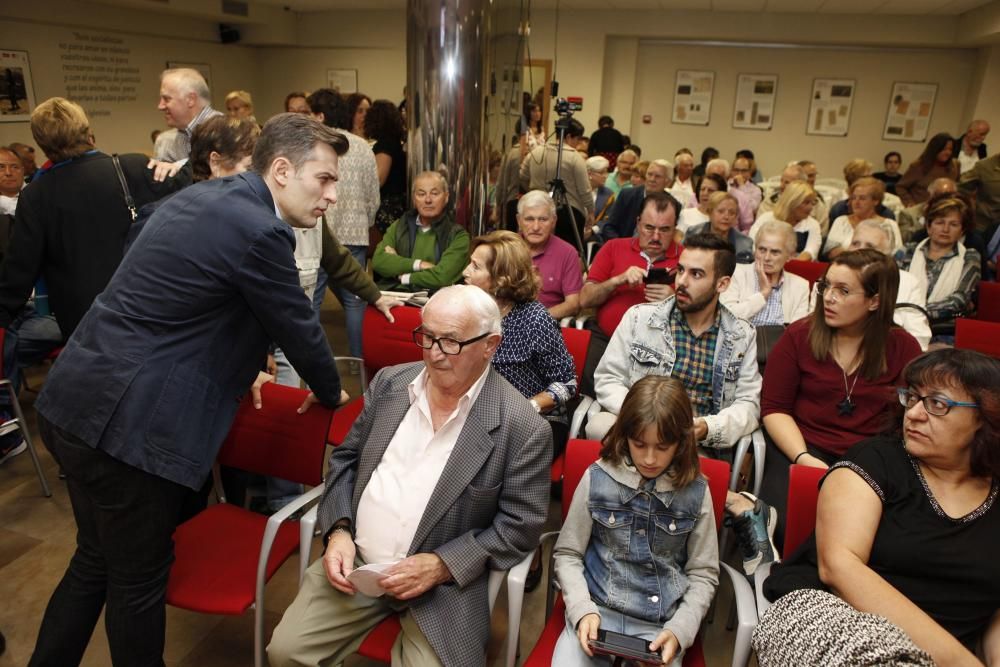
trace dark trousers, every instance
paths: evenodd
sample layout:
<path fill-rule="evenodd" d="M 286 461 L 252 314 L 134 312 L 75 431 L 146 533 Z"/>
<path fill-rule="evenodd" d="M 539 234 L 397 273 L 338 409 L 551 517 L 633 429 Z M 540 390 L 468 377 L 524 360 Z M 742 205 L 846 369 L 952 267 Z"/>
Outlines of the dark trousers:
<path fill-rule="evenodd" d="M 774 443 L 765 430 L 766 451 L 764 472 L 760 495 L 761 499 L 777 511 L 777 522 L 774 537 L 774 544 L 780 551 L 783 547 L 789 485 L 789 470 L 792 463 Z M 839 460 L 839 457 L 807 443 L 808 452 L 830 465 Z"/>
<path fill-rule="evenodd" d="M 77 548 L 46 609 L 30 665 L 61 667 L 79 665 L 102 609 L 106 607 L 105 623 L 114 667 L 162 666 L 165 628 L 165 591 L 174 556 L 172 536 L 181 508 L 192 492 L 183 486 L 126 465 L 55 426 L 39 414 L 38 421 L 43 440 L 67 476 L 68 489 L 78 529 Z"/>

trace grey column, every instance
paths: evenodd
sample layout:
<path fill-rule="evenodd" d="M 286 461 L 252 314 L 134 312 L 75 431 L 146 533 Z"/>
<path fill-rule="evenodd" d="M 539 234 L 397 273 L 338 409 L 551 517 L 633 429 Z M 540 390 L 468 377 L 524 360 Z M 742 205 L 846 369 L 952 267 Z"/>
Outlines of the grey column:
<path fill-rule="evenodd" d="M 489 93 L 488 71 L 491 3 L 487 0 L 408 0 L 407 11 L 408 167 L 411 184 L 416 173 L 427 170 L 441 171 L 449 182 L 451 201 L 458 222 L 475 234 L 481 231 L 486 199 L 487 165 L 483 123 L 485 112 L 485 98 Z"/>

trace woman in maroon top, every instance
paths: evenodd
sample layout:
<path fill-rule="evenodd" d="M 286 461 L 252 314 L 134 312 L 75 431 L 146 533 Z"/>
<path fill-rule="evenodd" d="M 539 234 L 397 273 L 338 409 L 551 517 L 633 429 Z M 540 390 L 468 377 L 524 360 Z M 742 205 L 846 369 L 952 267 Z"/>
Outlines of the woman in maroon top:
<path fill-rule="evenodd" d="M 825 468 L 842 457 L 851 446 L 886 429 L 904 366 L 922 351 L 912 335 L 892 323 L 900 276 L 891 258 L 869 248 L 842 253 L 835 259 L 817 285 L 819 295 L 812 315 L 790 325 L 769 354 L 763 380 L 761 412 L 769 442 L 761 496 L 779 512 L 779 531 L 786 504 L 789 466 L 793 463 Z"/>

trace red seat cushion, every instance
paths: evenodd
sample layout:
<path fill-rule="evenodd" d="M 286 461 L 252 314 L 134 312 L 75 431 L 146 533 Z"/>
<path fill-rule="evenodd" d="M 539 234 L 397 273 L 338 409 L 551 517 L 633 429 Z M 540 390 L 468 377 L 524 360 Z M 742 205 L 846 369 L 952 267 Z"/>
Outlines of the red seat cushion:
<path fill-rule="evenodd" d="M 357 652 L 360 656 L 387 663 L 391 663 L 391 650 L 396 638 L 401 631 L 401 627 L 398 615 L 393 614 L 382 621 L 367 635 Z"/>
<path fill-rule="evenodd" d="M 167 604 L 204 613 L 235 615 L 242 614 L 255 600 L 255 584 L 258 559 L 267 517 L 227 504 L 211 506 L 177 528 L 174 535 L 176 557 L 167 586 Z M 299 547 L 299 523 L 286 520 L 279 529 L 268 560 L 265 581 L 270 579 L 278 568 Z"/>
<path fill-rule="evenodd" d="M 363 395 L 352 400 L 334 413 L 330 426 L 327 441 L 330 445 L 339 446 L 345 440 L 354 422 L 361 412 L 364 406 L 364 402 Z"/>

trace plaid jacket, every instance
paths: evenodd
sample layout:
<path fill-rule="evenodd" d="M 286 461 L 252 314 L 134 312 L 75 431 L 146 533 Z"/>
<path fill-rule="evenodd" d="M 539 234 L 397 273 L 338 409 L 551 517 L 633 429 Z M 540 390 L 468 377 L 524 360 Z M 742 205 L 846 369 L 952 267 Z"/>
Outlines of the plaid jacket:
<path fill-rule="evenodd" d="M 442 557 L 454 580 L 438 586 L 411 602 L 410 608 L 416 621 L 445 667 L 485 665 L 490 626 L 486 576 L 489 569 L 509 569 L 537 546 L 548 509 L 549 471 L 552 449 L 551 428 L 520 394 L 492 368 L 473 407 L 420 521 L 408 554 L 433 552 Z M 319 523 L 324 535 L 339 519 L 354 519 L 363 492 L 410 405 L 407 386 L 425 366 L 420 362 L 385 368 L 376 375 L 365 396 L 365 406 L 344 442 L 332 454 L 323 497 L 319 506 Z"/>

